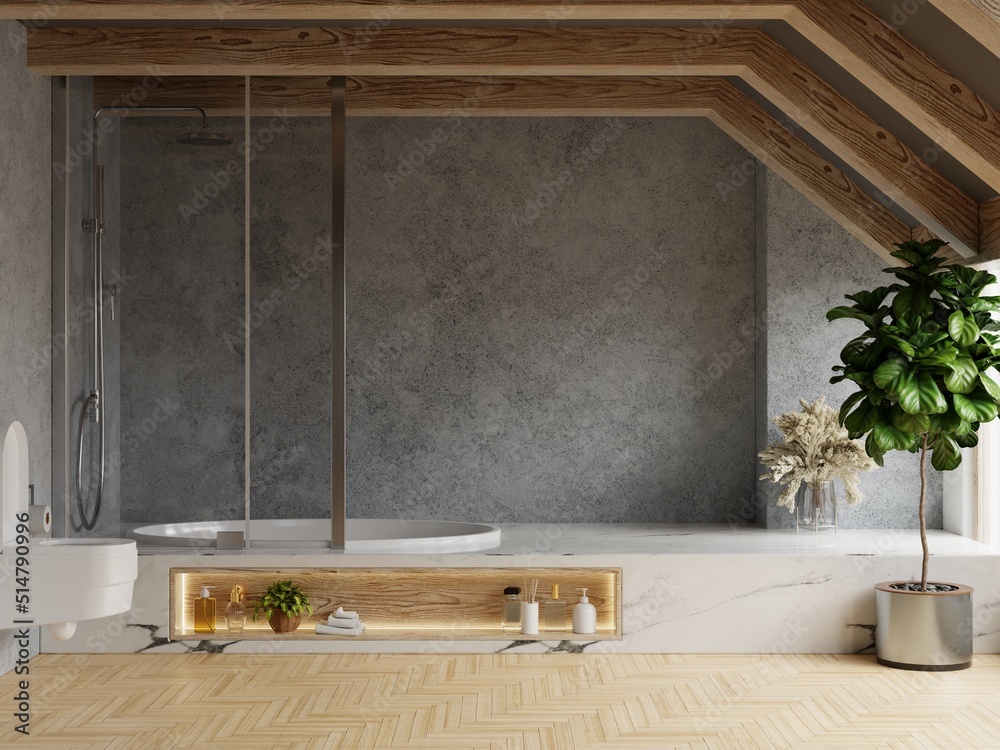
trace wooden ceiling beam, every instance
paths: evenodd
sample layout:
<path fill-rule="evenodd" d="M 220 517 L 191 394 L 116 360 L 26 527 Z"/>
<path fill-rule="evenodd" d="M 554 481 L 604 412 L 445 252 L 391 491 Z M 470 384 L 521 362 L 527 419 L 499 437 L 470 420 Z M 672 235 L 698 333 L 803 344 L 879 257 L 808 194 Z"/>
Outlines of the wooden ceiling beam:
<path fill-rule="evenodd" d="M 167 20 L 180 21 L 226 21 L 261 23 L 284 21 L 316 21 L 513 20 L 575 21 L 582 20 L 622 20 L 779 19 L 789 12 L 793 0 L 594 0 L 387 0 L 58 0 L 5 0 L 0 6 L 0 18 L 63 21 L 105 21 L 109 19 L 135 21 Z"/>
<path fill-rule="evenodd" d="M 1000 56 L 1000 3 L 996 0 L 930 0 L 931 3 L 996 56 Z"/>
<path fill-rule="evenodd" d="M 911 42 L 889 26 L 863 3 L 852 0 L 797 0 L 794 13 L 788 22 L 836 62 L 862 82 L 932 139 L 942 151 L 948 152 L 995 189 L 1000 191 L 1000 113 Z"/>
<path fill-rule="evenodd" d="M 95 20 L 116 18 L 127 19 L 220 20 L 254 23 L 305 20 L 363 21 L 367 26 L 359 30 L 370 43 L 393 31 L 388 23 L 418 20 L 548 20 L 552 26 L 561 21 L 598 20 L 703 20 L 719 22 L 700 29 L 709 40 L 733 20 L 784 20 L 886 101 L 995 189 L 1000 190 L 1000 116 L 992 107 L 885 22 L 860 0 L 607 0 L 503 0 L 477 0 L 401 2 L 394 0 L 185 0 L 65 0 L 4 3 L 0 7 L 3 17 Z M 988 9 L 995 0 L 949 0 Z M 246 68 L 243 72 L 265 75 L 279 71 Z M 188 69 L 173 69 L 173 75 L 197 74 Z M 123 74 L 120 68 L 96 73 L 102 75 Z M 272 61 L 277 62 L 287 47 L 283 44 Z M 215 74 L 235 74 L 231 68 L 215 70 Z M 355 70 L 355 74 L 382 74 L 378 71 Z M 528 71 L 503 71 L 509 74 L 523 74 Z M 448 75 L 462 75 L 468 72 L 450 71 Z M 662 70 L 639 74 L 660 75 Z M 634 72 L 622 70 L 616 73 L 626 75 Z"/>
<path fill-rule="evenodd" d="M 999 196 L 980 204 L 980 243 L 981 251 L 974 261 L 978 264 L 1000 260 L 1000 196 Z"/>
<path fill-rule="evenodd" d="M 912 231 L 890 211 L 725 79 L 708 77 L 545 77 L 461 78 L 429 77 L 354 77 L 348 80 L 347 109 L 349 116 L 693 116 L 708 118 L 768 167 L 805 194 L 813 202 L 887 262 L 896 263 L 889 255 L 895 244 L 909 239 Z M 270 115 L 274 110 L 326 116 L 326 77 L 314 77 L 285 86 L 287 79 L 263 80 L 251 95 L 251 107 Z M 182 79 L 153 94 L 147 103 L 166 104 L 195 101 L 212 113 L 237 114 L 244 94 L 242 79 L 230 79 L 215 87 L 216 99 L 207 101 L 204 82 Z M 130 81 L 99 79 L 95 88 L 95 107 L 121 102 L 120 92 L 129 90 Z"/>
<path fill-rule="evenodd" d="M 203 57 L 196 58 L 206 71 L 213 50 L 237 49 L 249 63 L 258 55 L 265 65 L 278 65 L 299 75 L 353 71 L 357 74 L 456 75 L 556 75 L 590 70 L 594 75 L 724 75 L 743 78 L 795 122 L 803 127 L 894 202 L 946 240 L 962 255 L 973 258 L 978 249 L 978 212 L 976 203 L 903 143 L 759 29 L 722 29 L 710 34 L 698 29 L 540 29 L 518 30 L 446 29 L 388 29 L 371 39 L 350 30 L 309 30 L 305 38 L 288 31 L 246 40 L 238 32 L 191 30 L 185 39 L 193 48 L 204 43 Z M 165 54 L 143 53 L 143 62 L 174 73 L 178 67 Z M 165 31 L 142 39 L 154 49 L 169 43 Z M 116 42 L 115 30 L 109 30 L 108 43 L 110 49 L 131 49 L 129 42 Z M 114 57 L 126 66 L 133 66 L 137 56 L 121 52 Z M 316 66 L 314 54 L 322 54 L 324 66 Z M 66 36 L 76 36 L 77 30 L 66 30 Z"/>

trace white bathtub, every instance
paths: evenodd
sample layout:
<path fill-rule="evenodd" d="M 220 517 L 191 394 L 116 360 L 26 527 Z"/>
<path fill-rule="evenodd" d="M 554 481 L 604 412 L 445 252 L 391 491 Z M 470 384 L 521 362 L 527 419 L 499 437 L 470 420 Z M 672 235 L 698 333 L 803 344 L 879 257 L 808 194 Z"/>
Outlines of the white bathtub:
<path fill-rule="evenodd" d="M 480 551 L 498 546 L 502 537 L 499 527 L 484 524 L 438 521 L 373 519 L 348 519 L 346 529 L 346 551 L 354 553 L 440 553 Z M 320 548 L 329 547 L 331 525 L 329 519 L 250 520 L 250 545 L 255 548 Z M 245 521 L 206 521 L 142 526 L 129 531 L 129 536 L 139 543 L 175 547 L 215 548 L 217 533 L 221 531 L 245 531 Z"/>

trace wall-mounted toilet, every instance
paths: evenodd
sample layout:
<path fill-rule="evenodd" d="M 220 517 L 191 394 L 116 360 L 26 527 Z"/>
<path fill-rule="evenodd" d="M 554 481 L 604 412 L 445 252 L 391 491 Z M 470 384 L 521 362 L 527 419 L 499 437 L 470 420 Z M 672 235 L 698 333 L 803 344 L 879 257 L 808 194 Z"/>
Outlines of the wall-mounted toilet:
<path fill-rule="evenodd" d="M 137 550 L 135 541 L 110 538 L 49 538 L 31 535 L 25 556 L 25 545 L 18 543 L 18 516 L 29 512 L 29 464 L 27 436 L 21 423 L 15 422 L 6 429 L 0 466 L 0 538 L 3 542 L 0 557 L 0 629 L 28 626 L 17 620 L 32 620 L 31 625 L 48 625 L 51 634 L 58 640 L 68 639 L 75 631 L 77 621 L 111 616 L 129 611 L 132 605 L 133 584 L 137 577 Z M 24 582 L 24 572 L 28 574 L 27 613 L 18 612 L 18 596 Z M 18 565 L 18 557 L 27 558 L 27 566 Z"/>

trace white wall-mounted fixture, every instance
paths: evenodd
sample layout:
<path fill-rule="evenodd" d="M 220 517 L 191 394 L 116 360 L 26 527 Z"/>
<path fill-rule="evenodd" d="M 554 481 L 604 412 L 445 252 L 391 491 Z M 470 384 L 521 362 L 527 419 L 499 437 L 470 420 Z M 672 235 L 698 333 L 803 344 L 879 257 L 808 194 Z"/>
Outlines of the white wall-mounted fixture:
<path fill-rule="evenodd" d="M 49 624 L 51 635 L 61 641 L 73 636 L 77 621 L 111 616 L 127 612 L 131 607 L 134 582 L 137 576 L 137 546 L 133 540 L 92 538 L 54 539 L 32 536 L 27 531 L 29 512 L 29 478 L 30 466 L 27 435 L 22 424 L 14 421 L 5 431 L 0 469 L 0 535 L 3 543 L 0 552 L 0 629 Z"/>

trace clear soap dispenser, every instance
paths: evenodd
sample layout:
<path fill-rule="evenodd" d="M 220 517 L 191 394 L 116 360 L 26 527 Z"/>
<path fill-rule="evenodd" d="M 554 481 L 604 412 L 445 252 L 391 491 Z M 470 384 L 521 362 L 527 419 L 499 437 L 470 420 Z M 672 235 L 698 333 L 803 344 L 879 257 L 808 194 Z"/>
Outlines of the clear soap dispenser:
<path fill-rule="evenodd" d="M 246 607 L 243 600 L 244 594 L 244 589 L 241 585 L 235 584 L 232 589 L 229 603 L 226 608 L 225 613 L 227 627 L 229 634 L 240 634 L 244 631 L 247 615 Z"/>
<path fill-rule="evenodd" d="M 216 599 L 211 597 L 210 590 L 215 587 L 205 586 L 202 587 L 200 597 L 195 600 L 194 605 L 194 631 L 197 633 L 215 633 L 217 621 L 216 606 Z"/>
<path fill-rule="evenodd" d="M 567 630 L 567 609 L 565 601 L 559 599 L 559 584 L 553 584 L 551 588 L 551 598 L 544 603 L 544 629 L 547 631 L 558 632 Z"/>

